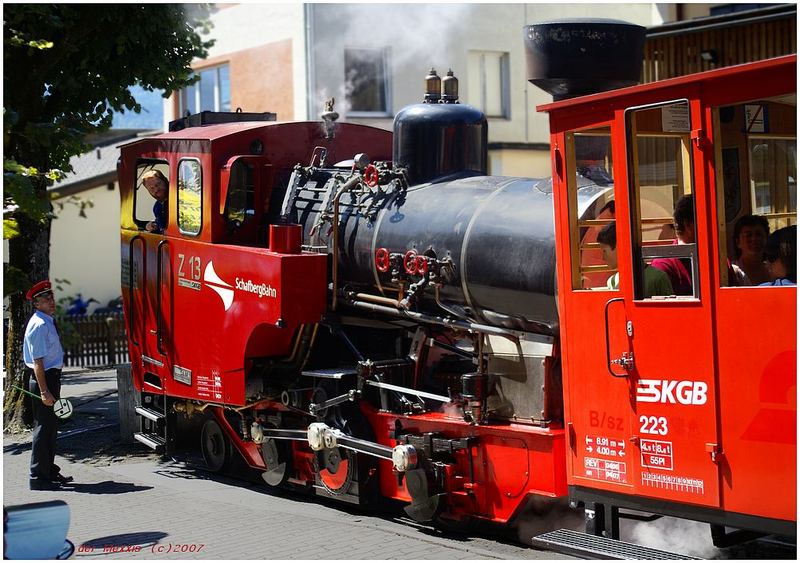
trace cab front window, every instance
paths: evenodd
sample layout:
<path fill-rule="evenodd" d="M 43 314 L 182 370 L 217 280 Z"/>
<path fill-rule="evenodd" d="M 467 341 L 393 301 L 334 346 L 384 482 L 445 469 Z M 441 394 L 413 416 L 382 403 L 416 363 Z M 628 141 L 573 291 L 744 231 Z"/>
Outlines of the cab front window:
<path fill-rule="evenodd" d="M 178 224 L 181 234 L 196 235 L 200 232 L 202 224 L 202 175 L 200 162 L 194 159 L 185 159 L 180 161 L 178 172 Z"/>
<path fill-rule="evenodd" d="M 137 165 L 134 198 L 134 219 L 139 229 L 162 233 L 167 226 L 169 185 L 169 166 L 167 162 L 159 160 L 141 159 Z"/>

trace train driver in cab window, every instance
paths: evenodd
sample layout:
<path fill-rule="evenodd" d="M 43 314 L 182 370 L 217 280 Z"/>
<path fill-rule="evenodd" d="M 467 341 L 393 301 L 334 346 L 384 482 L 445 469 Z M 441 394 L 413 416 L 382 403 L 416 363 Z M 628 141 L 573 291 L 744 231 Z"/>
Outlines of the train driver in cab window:
<path fill-rule="evenodd" d="M 766 262 L 763 261 L 765 246 L 769 232 L 769 223 L 765 217 L 757 215 L 744 215 L 735 222 L 733 239 L 735 247 L 736 258 L 731 262 L 731 270 L 734 277 L 730 280 L 732 285 L 745 286 L 759 285 L 772 279 Z"/>
<path fill-rule="evenodd" d="M 152 197 L 156 200 L 153 207 L 154 220 L 147 223 L 145 229 L 150 232 L 158 233 L 162 233 L 166 227 L 167 223 L 167 205 L 169 182 L 161 171 L 153 169 L 146 172 L 142 175 L 142 184 Z"/>
<path fill-rule="evenodd" d="M 658 258 L 652 261 L 652 267 L 665 273 L 669 278 L 675 295 L 692 295 L 694 289 L 690 272 L 691 266 L 690 260 L 685 258 Z M 694 202 L 693 195 L 684 195 L 677 201 L 673 215 L 675 233 L 677 237 L 676 244 L 695 244 Z"/>
<path fill-rule="evenodd" d="M 668 296 L 674 294 L 672 286 L 668 276 L 663 272 L 650 266 L 646 266 L 644 272 L 645 298 L 650 298 L 654 296 Z M 604 261 L 612 268 L 617 268 L 616 238 L 615 223 L 610 223 L 603 228 L 598 234 L 597 241 L 602 249 Z M 607 283 L 609 289 L 619 289 L 619 273 L 617 272 L 610 276 Z"/>

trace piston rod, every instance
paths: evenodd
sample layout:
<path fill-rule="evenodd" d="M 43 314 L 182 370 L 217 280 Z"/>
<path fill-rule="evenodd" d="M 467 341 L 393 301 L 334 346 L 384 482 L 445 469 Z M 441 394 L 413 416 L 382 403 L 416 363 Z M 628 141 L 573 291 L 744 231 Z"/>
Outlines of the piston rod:
<path fill-rule="evenodd" d="M 336 432 L 336 443 L 337 447 L 343 447 L 363 454 L 388 460 L 392 460 L 393 448 L 376 443 L 346 435 L 340 432 Z M 262 427 L 263 436 L 278 439 L 284 439 L 308 442 L 308 430 L 302 430 L 278 429 Z"/>
<path fill-rule="evenodd" d="M 452 398 L 445 396 L 437 395 L 432 393 L 426 392 L 377 381 L 367 380 L 365 384 L 378 388 L 390 390 L 414 396 L 427 398 L 441 402 L 450 403 Z"/>

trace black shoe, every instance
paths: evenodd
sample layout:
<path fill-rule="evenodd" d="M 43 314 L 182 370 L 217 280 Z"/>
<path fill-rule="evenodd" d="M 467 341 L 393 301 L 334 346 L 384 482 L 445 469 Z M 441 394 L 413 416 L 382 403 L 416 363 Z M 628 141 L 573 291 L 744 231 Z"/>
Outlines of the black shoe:
<path fill-rule="evenodd" d="M 37 478 L 34 478 L 29 480 L 30 490 L 49 490 L 51 491 L 60 490 L 61 486 L 59 482 L 50 480 Z"/>
<path fill-rule="evenodd" d="M 70 483 L 75 479 L 71 476 L 66 476 L 60 473 L 59 473 L 52 477 L 51 476 L 51 481 L 53 481 L 63 485 Z"/>

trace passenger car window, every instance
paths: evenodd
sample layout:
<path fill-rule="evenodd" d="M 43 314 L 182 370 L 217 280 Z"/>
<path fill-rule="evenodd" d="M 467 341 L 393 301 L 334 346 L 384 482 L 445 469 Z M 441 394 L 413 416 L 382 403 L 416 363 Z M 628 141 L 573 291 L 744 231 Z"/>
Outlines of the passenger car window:
<path fill-rule="evenodd" d="M 771 280 L 762 254 L 768 234 L 797 223 L 796 95 L 789 95 L 775 98 L 755 100 L 734 105 L 714 107 L 714 143 L 719 149 L 716 153 L 717 210 L 719 227 L 719 265 L 721 286 L 755 286 Z"/>
<path fill-rule="evenodd" d="M 567 133 L 566 163 L 570 220 L 570 238 L 572 261 L 572 285 L 574 290 L 589 289 L 612 289 L 609 283 L 616 272 L 616 263 L 609 263 L 596 239 L 604 226 L 615 223 L 614 206 L 614 192 L 610 126 L 591 129 Z"/>
<path fill-rule="evenodd" d="M 662 103 L 643 108 L 632 108 L 626 111 L 626 124 L 629 146 L 629 169 L 631 220 L 634 238 L 632 242 L 635 299 L 646 299 L 678 295 L 699 297 L 698 269 L 691 159 L 690 114 L 688 101 Z"/>

